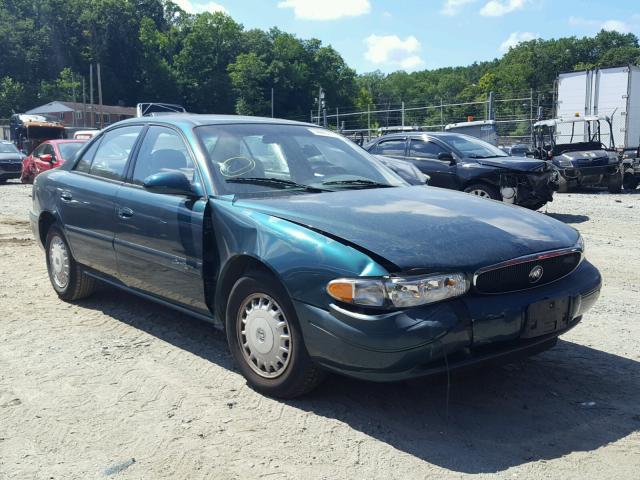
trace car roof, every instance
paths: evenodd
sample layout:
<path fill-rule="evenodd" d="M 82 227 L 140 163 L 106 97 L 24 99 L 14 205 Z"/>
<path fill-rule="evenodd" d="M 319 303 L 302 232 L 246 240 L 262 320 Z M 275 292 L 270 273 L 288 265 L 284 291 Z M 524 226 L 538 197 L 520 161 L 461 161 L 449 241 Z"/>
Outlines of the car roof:
<path fill-rule="evenodd" d="M 132 123 L 162 123 L 175 125 L 179 125 L 185 127 L 194 127 L 206 125 L 245 124 L 270 124 L 310 126 L 317 127 L 317 125 L 309 123 L 275 118 L 265 117 L 232 115 L 210 114 L 177 113 L 179 114 L 171 114 L 142 117 L 137 117 L 121 121 L 113 125 L 124 125 Z"/>
<path fill-rule="evenodd" d="M 372 140 L 371 142 L 376 142 L 383 139 L 401 138 L 410 137 L 421 137 L 427 135 L 436 138 L 440 137 L 445 138 L 450 138 L 454 136 L 463 137 L 467 138 L 471 136 L 465 134 L 454 132 L 442 132 L 420 131 L 412 131 L 410 132 L 401 132 L 383 135 Z"/>

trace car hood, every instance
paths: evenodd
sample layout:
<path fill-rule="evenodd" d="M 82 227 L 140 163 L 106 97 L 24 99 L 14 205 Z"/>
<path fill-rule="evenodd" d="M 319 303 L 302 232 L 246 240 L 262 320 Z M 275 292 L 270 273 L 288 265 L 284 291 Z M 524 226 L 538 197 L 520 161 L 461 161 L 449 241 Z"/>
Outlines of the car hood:
<path fill-rule="evenodd" d="M 480 267 L 534 253 L 574 246 L 579 236 L 573 228 L 543 214 L 454 191 L 430 187 L 413 186 L 392 188 L 351 190 L 327 193 L 265 198 L 238 199 L 235 204 L 239 208 L 249 208 L 314 229 L 330 237 L 390 262 L 386 267 L 394 271 L 408 271 L 414 269 L 432 272 L 458 270 L 470 272 Z"/>
<path fill-rule="evenodd" d="M 378 155 L 374 155 L 375 158 L 392 170 L 405 181 L 412 185 L 424 185 L 427 181 L 428 177 L 412 164 L 404 160 L 395 159 L 395 158 Z"/>
<path fill-rule="evenodd" d="M 472 159 L 482 165 L 489 166 L 516 171 L 528 172 L 537 171 L 544 171 L 548 168 L 545 161 L 518 157 L 508 156 L 510 157 L 500 157 L 485 159 Z"/>
<path fill-rule="evenodd" d="M 606 151 L 598 150 L 590 150 L 588 151 L 582 151 L 566 152 L 558 156 L 554 157 L 554 161 L 556 162 L 562 159 L 568 160 L 575 164 L 583 165 L 592 164 L 605 164 L 609 162 L 609 157 Z"/>
<path fill-rule="evenodd" d="M 0 161 L 21 161 L 23 157 L 23 155 L 18 153 L 0 153 Z"/>

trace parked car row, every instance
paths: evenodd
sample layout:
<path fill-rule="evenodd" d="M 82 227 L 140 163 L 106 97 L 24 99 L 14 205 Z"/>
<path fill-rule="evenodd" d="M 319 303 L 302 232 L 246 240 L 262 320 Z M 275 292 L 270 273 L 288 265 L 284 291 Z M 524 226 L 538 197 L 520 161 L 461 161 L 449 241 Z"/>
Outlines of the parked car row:
<path fill-rule="evenodd" d="M 269 395 L 289 398 L 308 392 L 321 382 L 326 371 L 377 381 L 402 380 L 537 353 L 553 346 L 560 335 L 577 325 L 598 297 L 601 285 L 600 272 L 584 258 L 584 241 L 575 229 L 545 215 L 449 190 L 409 184 L 384 164 L 415 177 L 417 169 L 428 172 L 433 182 L 504 198 L 512 188 L 514 201 L 531 205 L 551 199 L 553 177 L 548 162 L 507 157 L 499 150 L 461 135 L 403 135 L 372 142 L 367 149 L 393 158 L 379 160 L 340 135 L 309 124 L 274 119 L 184 114 L 126 120 L 108 127 L 59 167 L 36 175 L 30 217 L 35 236 L 45 250 L 47 267 L 52 286 L 61 299 L 72 301 L 90 295 L 99 280 L 223 327 L 234 360 L 252 388 Z"/>
<path fill-rule="evenodd" d="M 521 157 L 511 157 L 498 148 L 480 139 L 463 134 L 448 133 L 406 132 L 379 137 L 363 147 L 371 153 L 393 158 L 413 164 L 422 172 L 430 177 L 429 185 L 459 190 L 485 198 L 499 200 L 537 210 L 552 199 L 554 191 L 558 189 L 559 175 L 549 162 Z"/>
<path fill-rule="evenodd" d="M 19 178 L 20 174 L 22 161 L 24 156 L 12 142 L 3 140 L 0 143 L 0 185 L 10 179 Z"/>

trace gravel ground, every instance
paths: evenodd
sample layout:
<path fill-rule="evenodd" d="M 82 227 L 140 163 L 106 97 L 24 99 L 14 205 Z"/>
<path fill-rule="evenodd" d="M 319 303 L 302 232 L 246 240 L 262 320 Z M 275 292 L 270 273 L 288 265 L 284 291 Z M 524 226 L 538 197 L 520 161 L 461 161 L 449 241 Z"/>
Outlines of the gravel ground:
<path fill-rule="evenodd" d="M 250 390 L 232 364 L 223 336 L 209 325 L 105 286 L 89 299 L 73 304 L 63 303 L 54 294 L 47 278 L 43 253 L 33 241 L 27 221 L 30 187 L 12 183 L 0 187 L 0 295 L 3 315 L 0 319 L 0 479 L 173 479 L 290 478 L 321 479 L 364 478 L 479 478 L 638 479 L 640 470 L 640 249 L 640 194 L 615 195 L 590 193 L 557 195 L 547 213 L 580 229 L 587 242 L 587 256 L 600 268 L 606 281 L 599 302 L 578 327 L 564 336 L 557 347 L 527 361 L 451 379 L 448 405 L 446 381 L 434 380 L 390 385 L 366 383 L 332 376 L 313 396 L 285 402 L 266 398 Z"/>

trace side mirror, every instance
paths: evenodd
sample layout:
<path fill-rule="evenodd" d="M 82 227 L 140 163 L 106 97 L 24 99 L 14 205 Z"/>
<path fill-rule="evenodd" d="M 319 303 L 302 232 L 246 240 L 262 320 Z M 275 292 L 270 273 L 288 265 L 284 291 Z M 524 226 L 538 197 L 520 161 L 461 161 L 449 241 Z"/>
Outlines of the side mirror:
<path fill-rule="evenodd" d="M 437 159 L 443 161 L 447 161 L 454 165 L 455 161 L 455 160 L 453 156 L 450 152 L 442 152 L 437 155 Z"/>
<path fill-rule="evenodd" d="M 425 174 L 423 174 L 424 180 L 424 184 L 427 185 L 428 185 L 431 180 L 431 177 L 429 175 Z"/>
<path fill-rule="evenodd" d="M 197 196 L 197 194 L 193 189 L 189 180 L 183 173 L 177 172 L 161 172 L 152 175 L 146 178 L 143 183 L 143 187 L 150 192 L 155 193 L 174 195 L 182 195 L 192 197 Z"/>
<path fill-rule="evenodd" d="M 51 154 L 44 154 L 39 157 L 40 160 L 46 162 L 52 163 L 53 162 L 53 158 Z"/>

